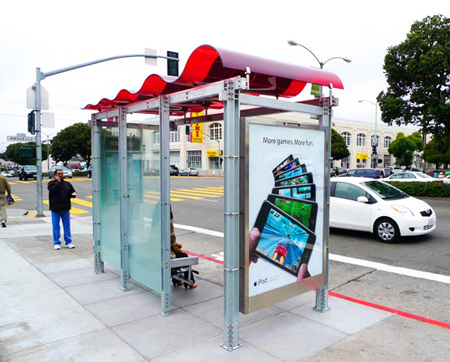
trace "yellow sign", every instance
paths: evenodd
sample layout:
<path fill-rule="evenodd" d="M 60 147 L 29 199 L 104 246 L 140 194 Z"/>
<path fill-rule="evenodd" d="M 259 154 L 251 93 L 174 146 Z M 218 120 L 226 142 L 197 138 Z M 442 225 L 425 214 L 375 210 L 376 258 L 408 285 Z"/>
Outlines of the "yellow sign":
<path fill-rule="evenodd" d="M 192 130 L 191 137 L 191 142 L 202 143 L 203 143 L 203 123 L 198 123 L 200 124 L 191 124 Z"/>
<path fill-rule="evenodd" d="M 191 112 L 191 117 L 199 117 L 203 116 L 203 111 L 199 112 Z"/>
<path fill-rule="evenodd" d="M 358 153 L 357 155 L 356 153 L 356 159 L 365 159 L 363 160 L 369 159 L 369 155 L 367 154 L 362 154 Z"/>
<path fill-rule="evenodd" d="M 223 153 L 222 149 L 221 151 L 220 149 L 220 155 L 218 153 L 219 150 L 215 149 L 207 149 L 206 154 L 208 158 L 211 157 L 217 157 L 221 156 Z"/>

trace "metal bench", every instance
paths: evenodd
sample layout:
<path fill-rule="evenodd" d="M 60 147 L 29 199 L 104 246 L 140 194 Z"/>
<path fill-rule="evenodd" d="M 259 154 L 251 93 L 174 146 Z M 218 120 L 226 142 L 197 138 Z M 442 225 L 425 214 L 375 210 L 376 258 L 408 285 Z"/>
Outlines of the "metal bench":
<path fill-rule="evenodd" d="M 192 256 L 187 257 L 171 259 L 171 267 L 172 269 L 176 268 L 180 268 L 181 272 L 173 275 L 172 278 L 185 283 L 185 287 L 193 285 L 192 278 L 192 265 L 199 265 L 199 258 Z M 188 276 L 186 279 L 184 274 L 187 268 Z"/>

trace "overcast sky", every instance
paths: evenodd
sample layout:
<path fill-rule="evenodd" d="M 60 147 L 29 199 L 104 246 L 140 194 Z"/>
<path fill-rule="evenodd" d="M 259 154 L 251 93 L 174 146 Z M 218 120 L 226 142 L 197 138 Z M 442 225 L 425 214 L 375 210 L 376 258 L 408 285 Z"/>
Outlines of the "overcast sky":
<path fill-rule="evenodd" d="M 37 66 L 46 72 L 89 61 L 116 55 L 143 53 L 144 47 L 157 49 L 159 55 L 169 50 L 178 51 L 181 59 L 180 72 L 191 53 L 196 47 L 205 44 L 305 66 L 319 66 L 313 56 L 301 47 L 289 47 L 286 40 L 292 39 L 312 50 L 321 61 L 337 56 L 348 57 L 353 61 L 348 64 L 340 60 L 332 60 L 324 66 L 326 70 L 336 73 L 343 81 L 345 90 L 335 90 L 341 104 L 335 110 L 335 117 L 373 123 L 375 107 L 368 103 L 359 103 L 360 98 L 374 101 L 380 91 L 387 88 L 382 67 L 387 48 L 404 41 L 412 23 L 429 15 L 443 14 L 450 17 L 450 2 L 446 0 L 430 0 L 425 2 L 397 1 L 288 1 L 265 2 L 261 1 L 152 1 L 80 0 L 72 2 L 47 0 L 4 1 L 0 26 L 0 150 L 4 150 L 8 144 L 6 136 L 27 132 L 26 90 L 34 84 Z M 114 98 L 120 89 L 138 90 L 147 76 L 153 73 L 166 75 L 166 64 L 161 60 L 156 68 L 145 64 L 141 58 L 112 61 L 50 77 L 41 82 L 50 95 L 50 111 L 55 113 L 56 129 L 43 128 L 43 140 L 47 134 L 52 138 L 59 130 L 77 122 L 88 121 L 91 112 L 79 110 L 88 103 L 96 103 L 103 97 Z"/>

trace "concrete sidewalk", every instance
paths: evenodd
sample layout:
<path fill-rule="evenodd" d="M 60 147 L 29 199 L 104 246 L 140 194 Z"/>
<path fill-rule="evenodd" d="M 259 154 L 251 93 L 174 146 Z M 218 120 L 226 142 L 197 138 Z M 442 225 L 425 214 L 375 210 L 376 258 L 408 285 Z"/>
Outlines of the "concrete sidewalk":
<path fill-rule="evenodd" d="M 121 292 L 119 273 L 106 266 L 106 273 L 99 275 L 93 274 L 92 239 L 92 218 L 75 216 L 72 220 L 73 239 L 77 249 L 54 251 L 52 247 L 50 218 L 39 219 L 23 216 L 18 212 L 8 220 L 8 227 L 0 230 L 0 361 L 7 361 L 249 361 L 434 361 L 448 361 L 450 353 L 450 330 L 399 316 L 338 298 L 330 297 L 331 311 L 322 314 L 312 311 L 315 293 L 308 293 L 240 318 L 240 336 L 243 347 L 233 352 L 228 352 L 219 347 L 223 333 L 223 310 L 222 265 L 202 259 L 197 269 L 200 273 L 197 289 L 177 288 L 173 290 L 173 314 L 165 318 L 160 313 L 160 296 L 133 283 L 130 291 Z M 178 239 L 187 248 L 192 245 L 193 233 L 178 231 Z"/>

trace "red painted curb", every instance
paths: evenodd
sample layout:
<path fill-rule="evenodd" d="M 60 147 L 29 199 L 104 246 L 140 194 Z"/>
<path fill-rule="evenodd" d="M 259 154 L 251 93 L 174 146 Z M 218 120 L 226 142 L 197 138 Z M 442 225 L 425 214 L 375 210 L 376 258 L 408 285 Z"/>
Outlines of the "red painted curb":
<path fill-rule="evenodd" d="M 419 321 L 425 323 L 445 328 L 450 329 L 450 324 L 409 313 L 384 306 L 362 300 L 355 298 L 343 295 L 335 292 L 329 291 L 328 295 L 338 298 L 343 299 L 355 303 L 367 306 L 376 309 L 382 310 L 388 312 L 407 318 Z M 224 264 L 224 262 L 210 257 L 183 250 L 185 252 L 190 255 L 194 256 L 214 262 L 220 264 Z"/>
<path fill-rule="evenodd" d="M 329 290 L 329 295 L 335 297 L 363 305 L 388 312 L 407 318 L 434 325 L 445 328 L 450 329 L 450 324 L 420 316 L 406 312 L 387 307 L 369 302 L 330 291 Z"/>

